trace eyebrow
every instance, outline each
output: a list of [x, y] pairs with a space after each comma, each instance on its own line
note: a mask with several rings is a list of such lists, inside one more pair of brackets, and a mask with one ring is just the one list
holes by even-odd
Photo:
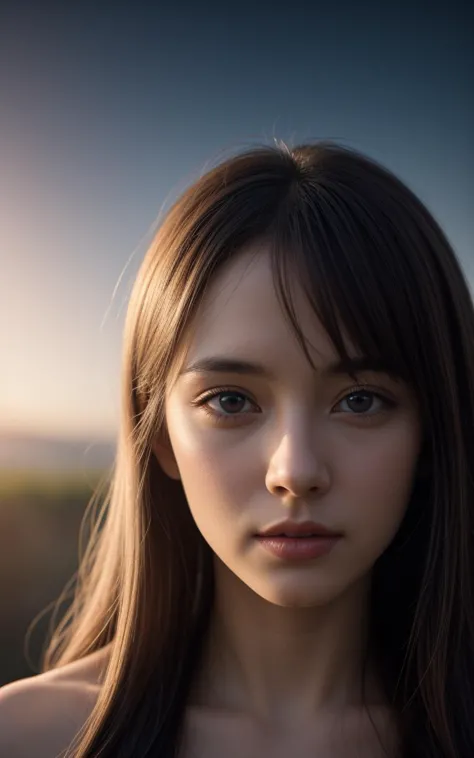
[[[194, 374], [221, 373], [229, 373], [262, 377], [268, 379], [274, 379], [272, 372], [260, 364], [222, 356], [205, 357], [195, 361], [181, 371], [179, 376]], [[370, 371], [381, 373], [386, 373], [396, 377], [397, 372], [390, 369], [381, 359], [365, 356], [360, 356], [347, 359], [340, 359], [315, 372], [322, 376], [353, 375]]]

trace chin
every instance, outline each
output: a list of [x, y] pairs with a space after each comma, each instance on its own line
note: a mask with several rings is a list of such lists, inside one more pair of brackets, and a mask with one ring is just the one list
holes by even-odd
[[325, 605], [331, 602], [335, 597], [334, 591], [330, 588], [325, 589], [321, 588], [299, 587], [275, 587], [267, 589], [263, 592], [257, 592], [263, 599], [274, 605], [287, 608], [312, 608]]

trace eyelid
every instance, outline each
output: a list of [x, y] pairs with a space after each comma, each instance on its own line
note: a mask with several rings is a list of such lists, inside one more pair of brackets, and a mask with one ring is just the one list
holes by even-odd
[[192, 405], [200, 405], [207, 400], [211, 399], [215, 396], [221, 393], [226, 392], [234, 392], [237, 394], [242, 394], [250, 399], [248, 392], [235, 387], [227, 386], [220, 386], [205, 391], [191, 402]]
[[[360, 382], [355, 384], [351, 387], [343, 391], [340, 396], [335, 402], [336, 405], [352, 393], [363, 391], [370, 392], [380, 397], [388, 402], [394, 403], [398, 402], [389, 391], [381, 387], [371, 385], [366, 382]], [[226, 392], [240, 394], [248, 399], [255, 404], [258, 404], [252, 398], [247, 391], [228, 385], [223, 385], [205, 391], [195, 399], [191, 401], [191, 405], [196, 406], [200, 406], [208, 400], [210, 400], [221, 393]]]

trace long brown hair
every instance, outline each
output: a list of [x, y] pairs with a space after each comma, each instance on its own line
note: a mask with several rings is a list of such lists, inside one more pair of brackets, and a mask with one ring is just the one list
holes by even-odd
[[406, 515], [395, 538], [374, 566], [370, 621], [372, 650], [376, 650], [387, 698], [398, 718], [403, 758], [467, 758], [474, 755], [474, 523], [474, 311], [466, 280], [446, 236], [420, 200], [392, 173], [358, 152], [332, 143], [321, 142], [290, 148], [284, 145], [256, 147], [225, 160], [196, 181], [170, 209], [142, 263], [130, 299], [124, 334], [121, 418], [115, 462], [108, 495], [92, 519], [92, 529], [77, 578], [74, 601], [54, 633], [44, 656], [43, 671], [66, 664], [110, 644], [111, 655], [99, 698], [74, 747], [76, 757], [177, 758], [181, 749], [188, 695], [199, 665], [213, 604], [212, 552], [192, 520], [181, 483], [166, 477], [151, 452], [154, 439], [166, 434], [165, 393], [177, 378], [194, 315], [210, 281], [220, 267], [247, 244], [262, 238], [269, 241], [277, 294], [310, 363], [305, 342], [293, 312], [289, 283], [296, 274], [341, 357], [345, 356], [343, 333], [366, 355], [374, 356], [401, 375], [415, 390], [423, 422], [424, 443]]

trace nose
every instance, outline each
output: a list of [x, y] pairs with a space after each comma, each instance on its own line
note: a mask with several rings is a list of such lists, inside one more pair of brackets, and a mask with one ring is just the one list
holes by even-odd
[[266, 487], [272, 494], [294, 498], [303, 498], [310, 494], [323, 494], [330, 488], [331, 478], [328, 463], [327, 448], [325, 453], [325, 446], [323, 440], [316, 444], [313, 439], [311, 443], [299, 436], [297, 441], [296, 435], [285, 434], [271, 458], [266, 477]]

